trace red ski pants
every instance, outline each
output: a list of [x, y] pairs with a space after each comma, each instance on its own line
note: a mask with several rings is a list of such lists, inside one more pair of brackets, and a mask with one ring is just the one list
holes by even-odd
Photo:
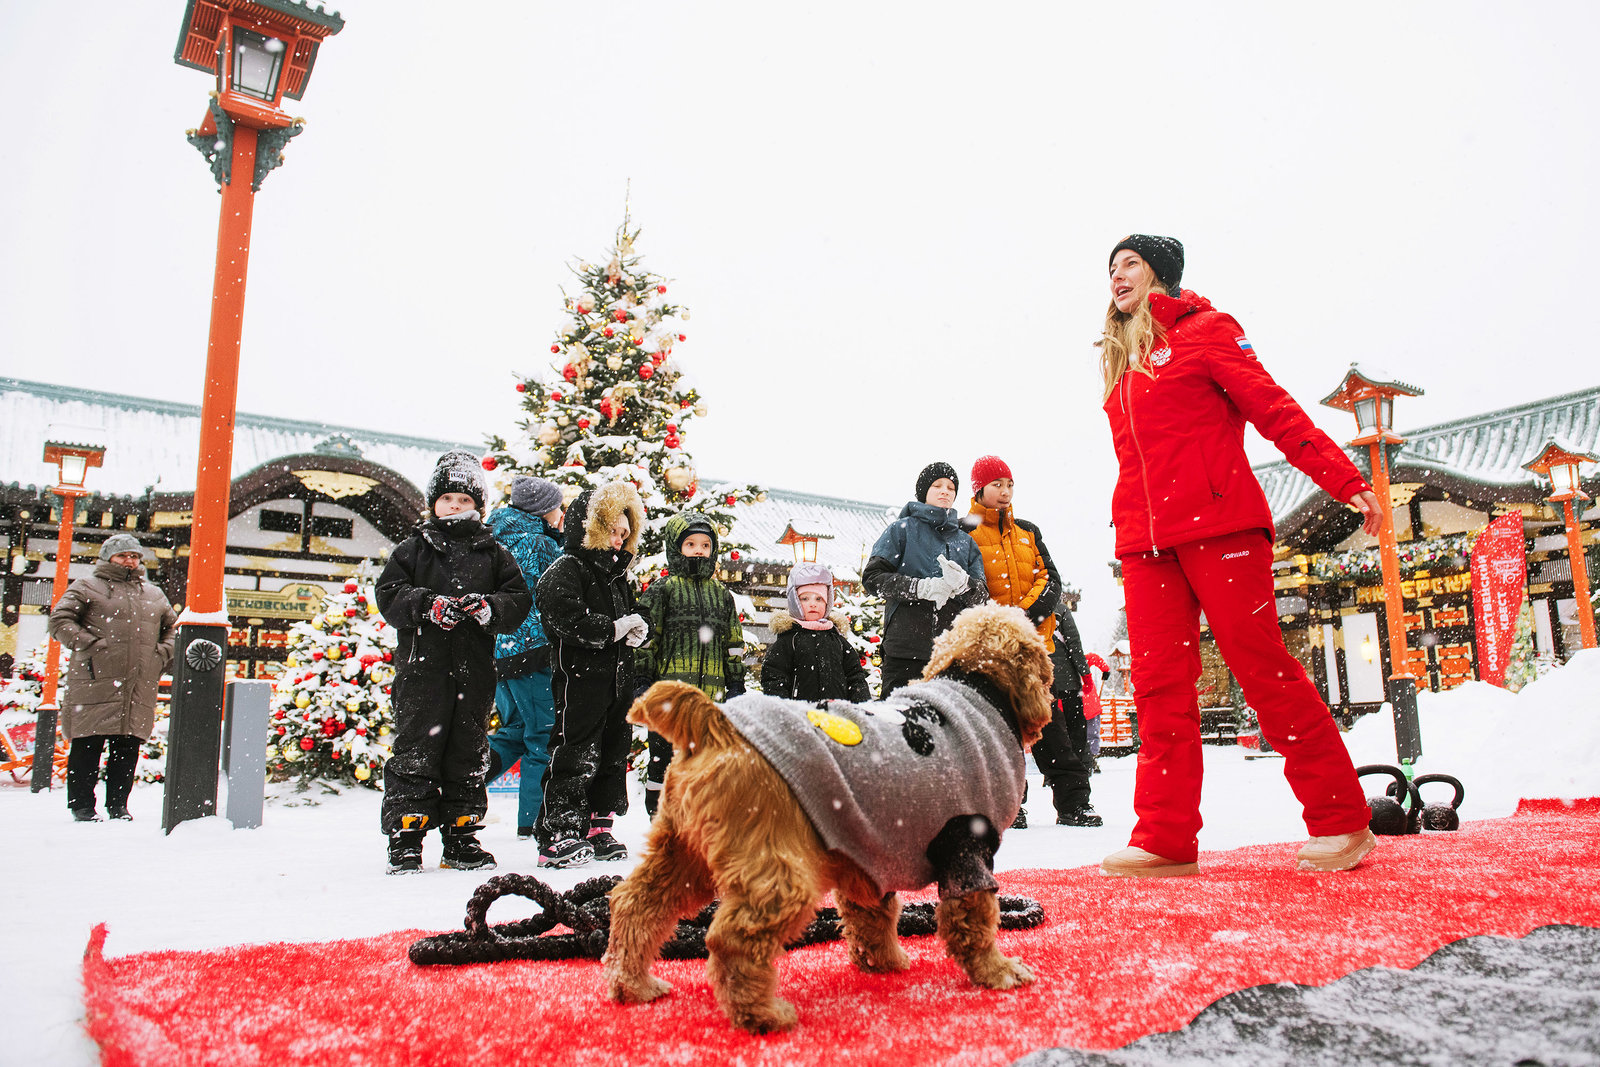
[[1301, 804], [1310, 836], [1328, 836], [1355, 832], [1366, 826], [1370, 815], [1352, 763], [1329, 709], [1299, 663], [1287, 650], [1279, 628], [1271, 567], [1272, 545], [1263, 529], [1252, 529], [1121, 559], [1140, 739], [1134, 801], [1137, 822], [1129, 844], [1177, 862], [1197, 859], [1202, 770], [1199, 702], [1195, 685], [1201, 673], [1199, 614], [1203, 611], [1222, 657], [1234, 673], [1268, 740], [1283, 755], [1286, 778]]

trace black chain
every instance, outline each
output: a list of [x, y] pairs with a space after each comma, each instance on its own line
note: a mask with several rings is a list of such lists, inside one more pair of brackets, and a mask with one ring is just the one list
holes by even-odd
[[[614, 875], [588, 879], [563, 894], [532, 876], [512, 874], [490, 878], [475, 891], [468, 902], [464, 930], [421, 939], [410, 946], [408, 956], [415, 965], [452, 965], [519, 960], [599, 959], [605, 951], [609, 935], [609, 893], [623, 878]], [[662, 946], [660, 957], [666, 959], [707, 958], [705, 936], [717, 909], [713, 902], [692, 918], [680, 920], [674, 936]], [[1040, 902], [1026, 897], [999, 896], [999, 926], [1006, 929], [1028, 929], [1042, 924], [1045, 917]], [[505, 895], [525, 896], [541, 906], [541, 913], [528, 919], [492, 926], [487, 923], [487, 910], [494, 901]], [[788, 949], [841, 939], [842, 923], [836, 908], [824, 907]], [[930, 902], [904, 905], [897, 928], [899, 936], [922, 936], [937, 932], [936, 905]], [[574, 933], [550, 935], [547, 931], [564, 924]]]

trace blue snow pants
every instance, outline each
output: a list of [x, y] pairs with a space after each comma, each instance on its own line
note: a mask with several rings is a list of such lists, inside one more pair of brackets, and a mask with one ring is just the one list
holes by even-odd
[[549, 749], [555, 718], [551, 671], [545, 670], [498, 682], [494, 700], [501, 717], [501, 727], [490, 739], [491, 745], [507, 769], [521, 759], [521, 770], [518, 810], [518, 827], [533, 827], [536, 823], [544, 800], [544, 777], [550, 761]]

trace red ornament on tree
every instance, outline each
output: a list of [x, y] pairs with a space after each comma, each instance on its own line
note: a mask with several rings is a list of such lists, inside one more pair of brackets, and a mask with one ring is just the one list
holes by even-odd
[[527, 390], [527, 384], [519, 381], [515, 386], [516, 391], [525, 393]]
[[737, 497], [731, 494], [726, 497], [725, 502], [730, 507], [737, 505]]
[[692, 401], [686, 397], [680, 400], [680, 409], [689, 409], [692, 405]]
[[666, 448], [671, 449], [678, 449], [681, 444], [680, 438], [674, 434], [669, 434], [664, 437], [663, 443]]
[[613, 316], [616, 322], [621, 323], [626, 321], [628, 317], [628, 313], [622, 309], [618, 309], [613, 312]]
[[638, 370], [639, 376], [643, 379], [648, 379], [652, 377], [654, 372], [654, 365], [646, 363], [641, 365]]
[[669, 434], [677, 434], [678, 428], [675, 422], [670, 422], [665, 425], [665, 431]]
[[657, 292], [660, 294], [665, 294], [667, 291], [667, 287], [664, 285], [657, 285]]
[[651, 354], [652, 363], [658, 366], [666, 361], [667, 355], [665, 351], [658, 351]]
[[668, 568], [663, 567], [660, 572], [660, 576], [664, 578], [668, 576], [669, 572]]
[[606, 326], [602, 332], [604, 337], [611, 338], [614, 336], [614, 331], [612, 327]]
[[610, 398], [602, 398], [598, 407], [602, 416], [609, 419], [614, 417], [615, 406]]
[[571, 381], [575, 380], [577, 373], [576, 367], [571, 363], [567, 363], [563, 369], [563, 375], [566, 380]]
[[587, 429], [591, 423], [587, 417], [581, 417], [576, 421], [580, 429]]
[[738, 550], [732, 550], [729, 554], [729, 558], [731, 561], [736, 562], [740, 559], [740, 554]]
[[561, 346], [557, 343], [552, 343], [550, 350], [551, 350], [552, 354], [558, 354], [561, 350]]
[[353, 617], [357, 615], [357, 609], [352, 606], [345, 609], [345, 613], [346, 617]]
[[312, 660], [322, 660], [324, 653], [319, 649], [312, 651]]
[[561, 402], [563, 399], [563, 394], [558, 391], [553, 391], [550, 395], [550, 399], [554, 402]]
[[385, 651], [382, 655], [383, 661], [387, 663], [392, 661], [392, 651]]
[[686, 335], [682, 333], [677, 335], [678, 342], [686, 342]]
[[315, 747], [315, 743], [313, 739], [309, 737], [303, 737], [300, 742], [300, 747], [305, 751], [310, 751]]
[[286, 727], [282, 725], [276, 726], [276, 735], [283, 736], [286, 732]]
[[491, 471], [496, 469], [498, 464], [496, 459], [492, 456], [484, 458], [481, 463], [484, 470]]
[[355, 593], [357, 590], [357, 583], [353, 581], [348, 581], [344, 584], [343, 591], [346, 593]]

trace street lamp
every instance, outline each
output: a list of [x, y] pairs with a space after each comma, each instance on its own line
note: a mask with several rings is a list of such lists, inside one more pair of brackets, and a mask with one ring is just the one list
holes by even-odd
[[[89, 495], [84, 487], [88, 469], [101, 466], [106, 448], [99, 442], [102, 431], [51, 425], [42, 460], [57, 465], [57, 484], [50, 490], [62, 498], [57, 547], [50, 605], [52, 611], [69, 584], [76, 499]], [[37, 714], [30, 791], [35, 792], [51, 787], [59, 708], [58, 694], [60, 645], [53, 637], [47, 643], [46, 671]]]
[[281, 149], [303, 129], [304, 120], [292, 118], [279, 107], [283, 97], [302, 98], [322, 40], [344, 28], [342, 17], [298, 0], [188, 0], [174, 62], [214, 75], [216, 85], [203, 124], [186, 135], [206, 159], [219, 186], [221, 200], [185, 607], [180, 617], [176, 649], [162, 826], [168, 833], [181, 821], [215, 814], [228, 625], [223, 587], [240, 346], [254, 194], [270, 171], [282, 163]]
[[1353, 413], [1358, 423], [1358, 436], [1348, 443], [1352, 446], [1367, 445], [1370, 450], [1371, 481], [1380, 506], [1379, 550], [1391, 662], [1389, 697], [1394, 714], [1397, 754], [1407, 772], [1422, 753], [1416, 703], [1416, 682], [1410, 670], [1394, 524], [1390, 474], [1391, 448], [1401, 445], [1405, 439], [1393, 431], [1393, 399], [1397, 396], [1423, 396], [1423, 390], [1353, 362], [1339, 387], [1320, 402], [1324, 405]]
[[786, 526], [785, 531], [775, 543], [792, 546], [796, 564], [816, 561], [819, 539], [832, 539], [834, 534], [823, 532], [804, 532], [797, 530], [792, 520]]
[[1560, 504], [1563, 513], [1582, 647], [1596, 648], [1596, 631], [1589, 587], [1583, 538], [1573, 502], [1591, 499], [1582, 491], [1579, 464], [1600, 462], [1600, 455], [1579, 449], [1558, 438], [1551, 438], [1535, 458], [1524, 464], [1524, 468], [1550, 479], [1553, 493], [1547, 498], [1552, 504]]

